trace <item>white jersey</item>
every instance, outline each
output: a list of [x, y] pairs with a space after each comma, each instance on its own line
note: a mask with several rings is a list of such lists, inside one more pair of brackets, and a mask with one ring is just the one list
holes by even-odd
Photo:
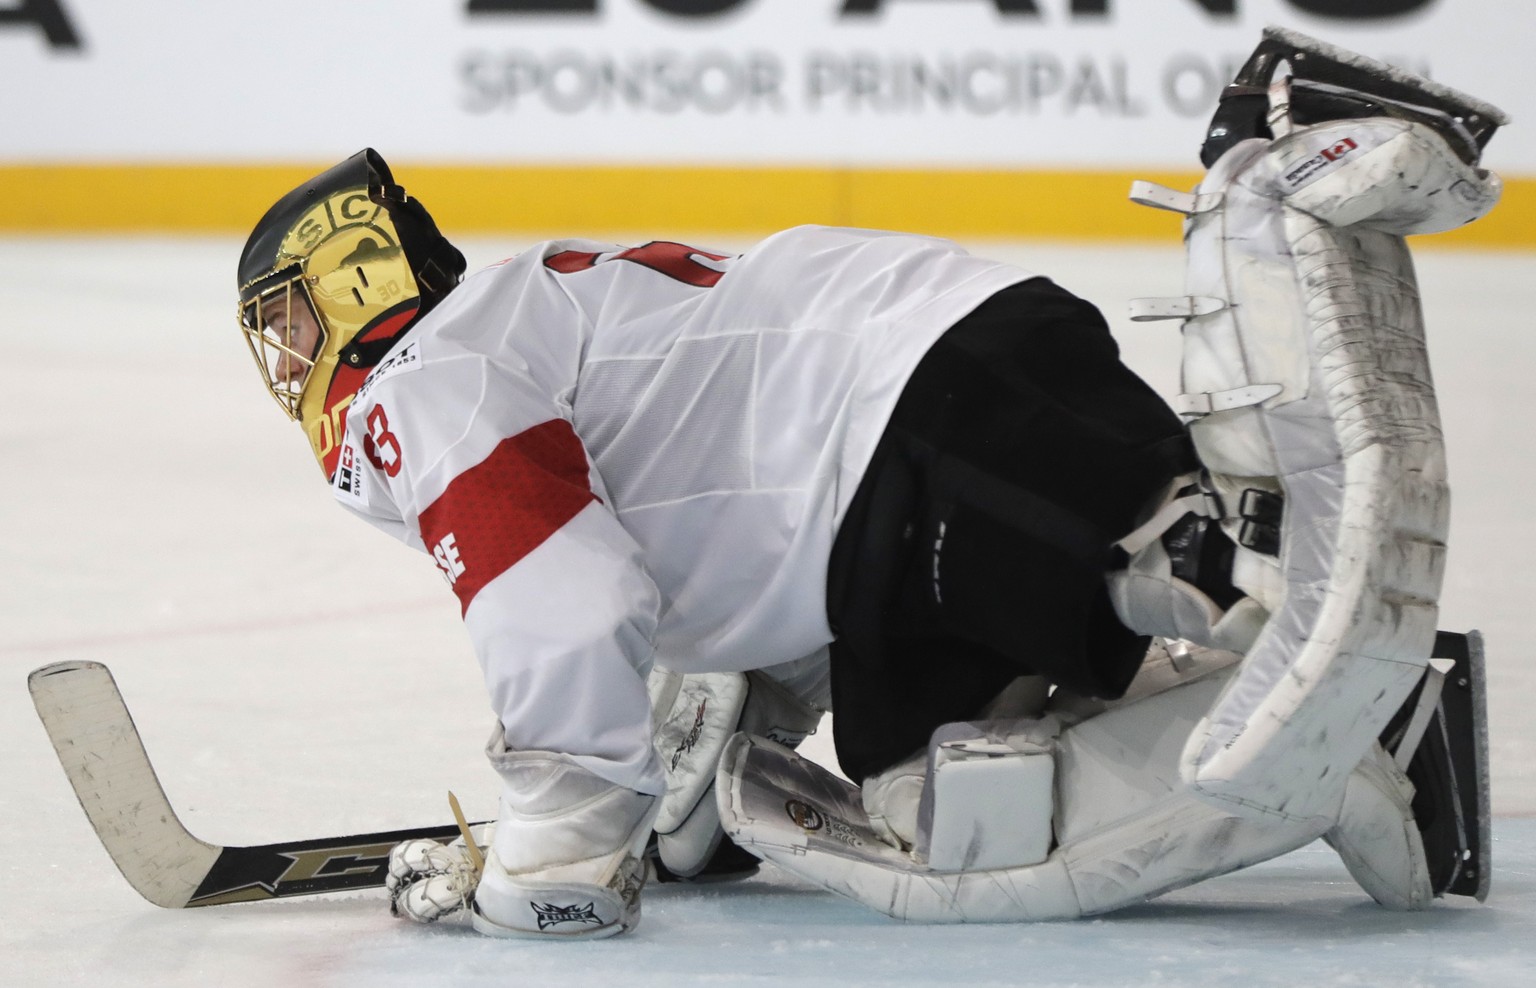
[[664, 242], [629, 248], [578, 240], [550, 241], [469, 278], [414, 328], [364, 382], [349, 410], [333, 492], [343, 504], [431, 555], [456, 594], [510, 747], [564, 752], [609, 781], [657, 795], [665, 788], [651, 742], [645, 679], [653, 660], [682, 672], [756, 669], [800, 659], [827, 646], [826, 569], [834, 535], [907, 378], [936, 338], [990, 295], [1032, 275], [1015, 267], [971, 257], [947, 241], [877, 232], [802, 226], [776, 235], [736, 257]]

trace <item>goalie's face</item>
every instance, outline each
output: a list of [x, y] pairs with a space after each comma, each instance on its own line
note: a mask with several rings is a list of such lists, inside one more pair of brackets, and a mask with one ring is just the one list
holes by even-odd
[[281, 279], [240, 305], [240, 322], [269, 390], [291, 419], [300, 419], [300, 400], [328, 335], [315, 312], [301, 275]]
[[308, 305], [293, 305], [291, 297], [281, 302], [273, 301], [264, 317], [273, 335], [287, 341], [278, 358], [274, 374], [275, 379], [289, 387], [301, 390], [321, 343], [323, 331]]

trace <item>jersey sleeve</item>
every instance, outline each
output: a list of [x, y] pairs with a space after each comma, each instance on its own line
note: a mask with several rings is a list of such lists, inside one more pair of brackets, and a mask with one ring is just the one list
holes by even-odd
[[[377, 525], [426, 551], [458, 599], [495, 710], [512, 749], [560, 751], [612, 783], [656, 795], [665, 790], [662, 773], [652, 747], [650, 708], [645, 688], [661, 600], [635, 542], [602, 500], [584, 447], [558, 403], [534, 386], [479, 357], [467, 356], [377, 385], [352, 404], [334, 488], [337, 498]], [[342, 478], [349, 461], [354, 474]]]

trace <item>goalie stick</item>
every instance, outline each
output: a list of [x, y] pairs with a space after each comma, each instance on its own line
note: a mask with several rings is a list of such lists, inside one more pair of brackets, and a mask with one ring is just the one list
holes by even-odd
[[27, 677], [35, 707], [79, 801], [113, 861], [132, 887], [150, 902], [170, 909], [379, 887], [386, 881], [390, 848], [402, 841], [422, 837], [448, 842], [460, 835], [457, 824], [248, 846], [218, 846], [196, 838], [177, 818], [156, 776], [130, 714], [107, 666], [94, 662], [60, 662], [37, 669]]

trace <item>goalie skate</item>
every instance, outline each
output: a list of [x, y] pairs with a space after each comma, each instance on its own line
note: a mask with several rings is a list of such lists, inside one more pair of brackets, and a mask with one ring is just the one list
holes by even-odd
[[[1449, 506], [1443, 445], [1412, 264], [1402, 236], [1450, 229], [1486, 214], [1499, 197], [1499, 180], [1477, 166], [1477, 156], [1503, 115], [1487, 104], [1302, 36], [1271, 29], [1229, 93], [1206, 148], [1220, 154], [1194, 195], [1138, 183], [1134, 200], [1187, 214], [1188, 296], [1137, 303], [1132, 317], [1184, 319], [1183, 389], [1176, 406], [1187, 418], [1225, 530], [1238, 545], [1232, 581], [1268, 614], [1250, 642], [1219, 642], [1245, 652], [1242, 668], [1189, 738], [1181, 770], [1202, 796], [1249, 815], [1318, 820], [1332, 811], [1345, 780], [1420, 678], [1434, 642]], [[1285, 502], [1272, 545], [1255, 530], [1240, 504], [1277, 495]], [[1161, 575], [1134, 557], [1118, 593], [1127, 600]], [[1159, 627], [1132, 609], [1121, 611], [1142, 632], [1190, 637], [1188, 623]], [[1262, 93], [1263, 114], [1238, 126], [1229, 100], [1250, 101]]]
[[1421, 122], [1434, 129], [1464, 162], [1474, 165], [1498, 127], [1508, 122], [1504, 113], [1495, 106], [1435, 82], [1332, 46], [1294, 31], [1271, 27], [1224, 93], [1208, 129], [1200, 160], [1209, 169], [1228, 149], [1249, 138], [1275, 136], [1267, 120], [1270, 110], [1268, 86], [1279, 62], [1288, 64], [1292, 101], [1291, 118], [1303, 125], [1344, 118], [1395, 117]]
[[[1433, 895], [1466, 895], [1484, 901], [1491, 885], [1491, 822], [1484, 647], [1480, 633], [1459, 634], [1441, 631], [1437, 635], [1433, 656], [1453, 662], [1442, 676], [1429, 676], [1383, 734], [1382, 740], [1414, 786], [1412, 812], [1423, 843]], [[1422, 710], [1428, 715], [1420, 728], [1411, 714]]]
[[1422, 680], [1349, 780], [1338, 822], [1325, 835], [1357, 882], [1379, 903], [1392, 909], [1422, 909], [1435, 897], [1451, 894], [1486, 899], [1490, 877], [1489, 788], [1482, 645], [1479, 632], [1462, 633], [1438, 632], [1432, 658]]

